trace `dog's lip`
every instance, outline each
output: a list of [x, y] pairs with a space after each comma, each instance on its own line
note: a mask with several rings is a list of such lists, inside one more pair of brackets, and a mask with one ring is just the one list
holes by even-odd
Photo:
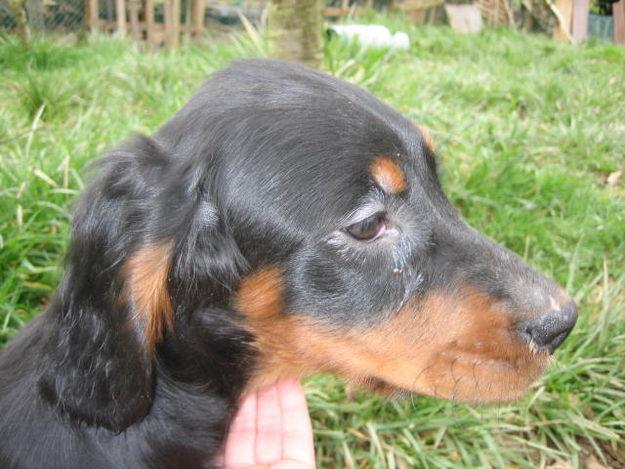
[[[457, 357], [466, 364], [479, 365], [498, 368], [502, 373], [511, 372], [515, 372], [520, 365], [519, 360], [523, 361], [527, 360], [532, 361], [537, 360], [540, 362], [538, 366], [543, 372], [551, 360], [551, 356], [543, 350], [532, 350], [528, 347], [528, 355], [491, 358], [479, 358], [469, 353], [462, 357]], [[415, 396], [430, 395], [429, 393], [416, 391], [391, 382], [384, 378], [371, 374], [364, 379], [365, 385], [374, 392], [393, 398], [410, 398]]]

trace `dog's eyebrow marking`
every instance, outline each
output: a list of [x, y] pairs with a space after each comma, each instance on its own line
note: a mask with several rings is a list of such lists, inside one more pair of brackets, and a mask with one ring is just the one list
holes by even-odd
[[372, 176], [374, 180], [385, 193], [399, 193], [406, 189], [406, 181], [405, 174], [398, 164], [387, 156], [377, 156], [372, 162], [369, 168]]
[[429, 130], [429, 128], [423, 125], [417, 125], [417, 127], [421, 135], [426, 146], [430, 151], [434, 153], [436, 150], [436, 146]]
[[153, 354], [157, 343], [161, 340], [166, 329], [173, 330], [173, 309], [168, 286], [168, 280], [173, 246], [171, 242], [165, 242], [144, 247], [135, 252], [124, 265], [125, 295], [129, 297], [134, 305], [134, 319], [140, 318], [144, 324], [145, 339], [148, 351]]
[[282, 275], [278, 267], [270, 267], [258, 271], [247, 277], [243, 278], [236, 295], [235, 303], [237, 307], [243, 314], [249, 318], [262, 319], [278, 315], [284, 308]]

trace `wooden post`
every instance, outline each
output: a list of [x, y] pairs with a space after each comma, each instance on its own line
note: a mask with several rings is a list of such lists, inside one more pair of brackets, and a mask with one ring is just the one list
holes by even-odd
[[91, 33], [97, 32], [99, 28], [99, 9], [98, 0], [86, 0], [86, 6], [87, 12], [86, 16], [87, 22], [87, 26]]
[[612, 4], [613, 11], [614, 31], [614, 42], [617, 44], [625, 44], [625, 0], [621, 0], [618, 2]]
[[573, 0], [573, 11], [571, 35], [575, 43], [580, 43], [586, 39], [588, 34], [589, 4], [589, 0]]
[[138, 15], [139, 7], [139, 0], [128, 0], [128, 9], [130, 26], [132, 38], [137, 41], [141, 39], [141, 34], [139, 22], [139, 13]]
[[180, 22], [180, 0], [165, 0], [165, 36], [166, 46], [169, 48], [177, 48], [179, 44]]
[[172, 47], [176, 48], [179, 46], [181, 27], [180, 29], [181, 23], [181, 0], [173, 0], [173, 25], [174, 41]]
[[205, 5], [205, 0], [192, 0], [192, 17], [193, 35], [196, 39], [202, 36], [204, 31]]
[[121, 36], [126, 36], [126, 22], [127, 20], [126, 15], [125, 0], [116, 0], [115, 4], [116, 6], [116, 21], [117, 33]]
[[154, 0], [145, 0], [144, 6], [145, 10], [146, 36], [149, 48], [153, 51], [156, 47], [155, 29], [154, 18]]
[[164, 5], [164, 17], [165, 39], [165, 43], [167, 47], [171, 47], [173, 41], [172, 34], [173, 25], [172, 27], [173, 17], [172, 19], [173, 14], [172, 9], [173, 11], [173, 0], [165, 0]]

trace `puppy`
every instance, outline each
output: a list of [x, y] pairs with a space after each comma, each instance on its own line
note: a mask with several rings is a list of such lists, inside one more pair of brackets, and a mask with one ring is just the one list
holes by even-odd
[[297, 65], [268, 60], [248, 60], [215, 73], [183, 109], [151, 137], [137, 136], [103, 158], [76, 208], [64, 277], [46, 312], [30, 323], [0, 355], [0, 466], [4, 468], [210, 468], [243, 392], [285, 377], [300, 377], [320, 372], [335, 373], [352, 382], [391, 394], [414, 393], [465, 402], [492, 402], [517, 398], [546, 368], [550, 355], [571, 331], [577, 316], [575, 304], [558, 286], [523, 263], [518, 257], [470, 228], [448, 202], [439, 183], [432, 141], [414, 124], [360, 88]]

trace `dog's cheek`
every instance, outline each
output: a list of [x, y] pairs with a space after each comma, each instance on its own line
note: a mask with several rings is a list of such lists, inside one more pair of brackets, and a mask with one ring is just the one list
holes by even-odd
[[258, 271], [243, 279], [236, 294], [234, 307], [241, 315], [242, 327], [253, 336], [252, 344], [256, 354], [253, 374], [248, 389], [275, 382], [282, 378], [291, 377], [297, 378], [323, 371], [331, 371], [323, 363], [324, 358], [330, 356], [329, 350], [330, 346], [318, 338], [315, 329], [299, 316], [284, 314], [284, 281], [281, 271], [275, 266]]
[[244, 279], [237, 294], [237, 308], [243, 315], [244, 327], [254, 337], [253, 344], [257, 354], [254, 373], [248, 387], [259, 387], [287, 377], [301, 377], [321, 372], [337, 374], [352, 382], [382, 389], [389, 387], [442, 398], [476, 402], [485, 402], [517, 398], [541, 374], [549, 359], [542, 355], [532, 355], [526, 345], [520, 342], [516, 336], [509, 317], [495, 306], [492, 298], [469, 290], [457, 295], [432, 293], [419, 302], [415, 300], [377, 325], [369, 327], [333, 325], [304, 314], [284, 314], [284, 283], [279, 269], [265, 269]]
[[280, 316], [284, 308], [284, 285], [281, 271], [276, 267], [269, 267], [271, 268], [262, 269], [247, 277], [243, 278], [236, 294], [235, 307], [246, 319], [250, 323], [263, 322], [263, 320], [271, 321]]

